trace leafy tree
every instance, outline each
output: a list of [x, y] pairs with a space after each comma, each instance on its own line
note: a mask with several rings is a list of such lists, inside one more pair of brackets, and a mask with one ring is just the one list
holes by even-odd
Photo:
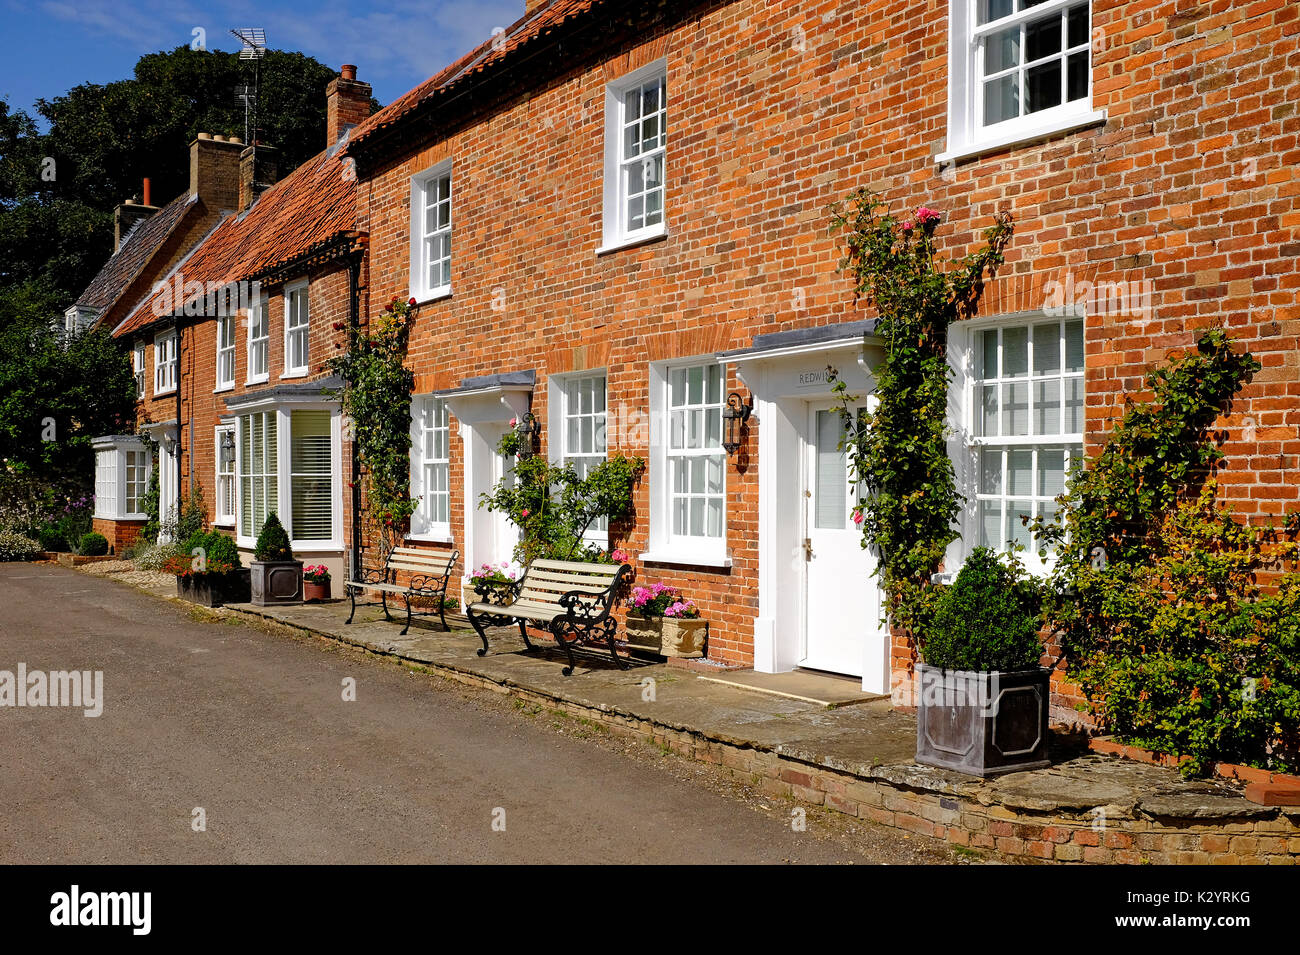
[[29, 283], [0, 291], [0, 456], [7, 472], [63, 484], [73, 475], [87, 488], [89, 484], [92, 437], [129, 430], [135, 404], [135, 384], [128, 356], [102, 331], [83, 333], [66, 342], [49, 327], [57, 295], [41, 283]]
[[[188, 187], [188, 145], [198, 132], [244, 136], [244, 107], [235, 90], [251, 78], [234, 52], [198, 51], [185, 47], [141, 56], [131, 78], [104, 84], [82, 84], [55, 98], [38, 100], [37, 111], [50, 124], [48, 133], [40, 133], [31, 117], [0, 102], [0, 288], [36, 276], [61, 293], [64, 306], [79, 294], [101, 266], [111, 247], [112, 209], [126, 198], [140, 193], [142, 176], [152, 178], [155, 203], [167, 202]], [[261, 64], [260, 141], [277, 147], [282, 173], [290, 171], [324, 148], [326, 129], [325, 89], [336, 71], [300, 53], [271, 50]], [[41, 176], [47, 159], [53, 161], [54, 180]]]

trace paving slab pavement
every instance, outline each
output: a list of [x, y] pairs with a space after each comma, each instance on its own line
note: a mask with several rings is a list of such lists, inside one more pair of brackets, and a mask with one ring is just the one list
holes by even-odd
[[880, 779], [912, 790], [961, 796], [981, 803], [1042, 812], [1086, 813], [1101, 807], [1209, 820], [1251, 819], [1261, 808], [1243, 798], [1241, 785], [1228, 781], [1187, 781], [1174, 770], [1083, 751], [1062, 736], [1051, 768], [984, 779], [915, 764], [915, 716], [892, 708], [885, 698], [835, 708], [786, 696], [768, 695], [702, 678], [692, 671], [659, 663], [634, 662], [622, 671], [599, 653], [579, 654], [578, 668], [570, 678], [561, 674], [562, 652], [536, 638], [540, 652], [528, 654], [515, 627], [489, 630], [490, 653], [480, 658], [475, 651], [482, 645], [464, 618], [449, 617], [450, 631], [443, 631], [438, 623], [417, 622], [406, 637], [400, 636], [401, 623], [386, 622], [379, 608], [360, 608], [352, 626], [345, 625], [348, 603], [336, 602], [284, 607], [232, 606], [226, 611], [286, 624], [408, 660], [458, 672], [567, 703], [645, 721], [731, 745], [769, 751], [783, 757], [867, 779]]

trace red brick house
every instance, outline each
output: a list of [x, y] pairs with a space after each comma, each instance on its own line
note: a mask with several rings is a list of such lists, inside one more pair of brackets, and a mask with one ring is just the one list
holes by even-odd
[[[1005, 0], [892, 4], [711, 2], [648, 5], [596, 0], [529, 2], [525, 17], [360, 126], [346, 148], [358, 166], [358, 228], [370, 235], [370, 297], [416, 297], [413, 483], [422, 503], [409, 536], [432, 547], [459, 546], [468, 565], [508, 557], [515, 531], [475, 505], [507, 466], [492, 450], [510, 419], [529, 409], [542, 421], [545, 454], [578, 462], [621, 450], [648, 458], [633, 530], [617, 543], [635, 553], [639, 578], [678, 583], [710, 619], [709, 658], [772, 672], [803, 666], [851, 674], [907, 703], [912, 651], [879, 625], [871, 555], [859, 547], [824, 369], [833, 365], [865, 401], [881, 351], [837, 266], [826, 207], [858, 185], [872, 186], [902, 210], [924, 203], [943, 211], [942, 237], [957, 255], [1001, 209], [1017, 221], [1008, 263], [973, 321], [953, 333], [952, 452], [968, 503], [949, 567], [977, 542], [1002, 546], [1021, 531], [1017, 516], [1049, 508], [1070, 464], [1098, 439], [1144, 371], [1208, 326], [1226, 326], [1264, 362], [1229, 420], [1227, 495], [1247, 514], [1278, 514], [1300, 495], [1287, 473], [1300, 455], [1298, 322], [1300, 7], [1278, 0], [1245, 5]], [[731, 392], [755, 405], [735, 454], [721, 447], [720, 419]]]
[[[297, 557], [328, 565], [341, 576], [353, 533], [350, 453], [337, 400], [329, 392], [340, 383], [326, 374], [323, 362], [346, 337], [341, 329], [361, 315], [366, 237], [355, 229], [355, 179], [339, 153], [347, 135], [369, 112], [370, 85], [356, 80], [354, 68], [347, 67], [328, 89], [328, 142], [322, 152], [277, 183], [275, 149], [264, 146], [239, 147], [202, 135], [192, 146], [192, 169], [207, 169], [227, 187], [218, 223], [174, 261], [114, 325], [112, 334], [131, 348], [140, 378], [138, 426], [157, 442], [161, 514], [165, 522], [183, 500], [201, 492], [211, 525], [233, 535], [241, 549], [250, 550], [267, 515], [276, 512], [290, 533]], [[138, 490], [142, 476], [110, 472], [97, 466], [97, 482], [123, 481]], [[104, 521], [111, 532], [125, 520]]]
[[[167, 331], [180, 325], [180, 388], [148, 390], [141, 416], [180, 443], [166, 472], [182, 494], [200, 484], [210, 505], [233, 485], [222, 521], [243, 533], [275, 502], [283, 518], [298, 503], [294, 413], [325, 410], [318, 361], [335, 322], [361, 321], [393, 296], [418, 300], [412, 337], [412, 493], [421, 500], [407, 536], [418, 547], [461, 550], [466, 567], [509, 557], [518, 530], [476, 505], [511, 466], [493, 450], [511, 420], [530, 410], [541, 421], [543, 453], [582, 466], [618, 450], [648, 459], [631, 530], [611, 543], [631, 551], [639, 578], [679, 584], [710, 622], [708, 657], [769, 672], [805, 667], [852, 675], [908, 704], [913, 649], [880, 625], [872, 555], [861, 548], [825, 369], [833, 366], [865, 402], [883, 349], [837, 265], [827, 208], [857, 186], [871, 186], [902, 211], [923, 204], [942, 210], [941, 240], [958, 256], [1000, 210], [1017, 223], [1007, 263], [973, 319], [952, 331], [951, 452], [967, 505], [949, 569], [978, 543], [1003, 547], [1022, 530], [1017, 517], [1049, 509], [1071, 463], [1097, 442], [1147, 368], [1190, 344], [1199, 328], [1225, 326], [1264, 363], [1227, 420], [1225, 493], [1245, 516], [1280, 514], [1300, 498], [1289, 472], [1300, 458], [1299, 268], [1300, 8], [1281, 0], [1240, 5], [1044, 0], [760, 3], [738, 0], [648, 5], [609, 0], [529, 0], [524, 17], [369, 119], [356, 105], [350, 75], [335, 85], [330, 139], [356, 122], [343, 151], [328, 152], [222, 223], [177, 271], [198, 270], [205, 282], [261, 281], [267, 305], [236, 333], [234, 385], [216, 385], [230, 339], [219, 319], [137, 307], [116, 329], [167, 387]], [[334, 560], [359, 543], [342, 490], [351, 471], [345, 445], [330, 443], [331, 540], [303, 541]], [[286, 379], [286, 322], [305, 279], [310, 316], [301, 377]], [[723, 447], [722, 418], [731, 397], [753, 407], [734, 452]], [[265, 341], [267, 381], [249, 384], [246, 366], [253, 343]], [[235, 429], [234, 473], [217, 465], [222, 426]], [[1058, 685], [1058, 716], [1069, 713], [1070, 688]]]

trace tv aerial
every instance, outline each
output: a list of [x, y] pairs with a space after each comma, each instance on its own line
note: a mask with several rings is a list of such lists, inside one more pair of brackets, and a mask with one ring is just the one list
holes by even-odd
[[239, 60], [251, 62], [253, 69], [253, 79], [251, 84], [246, 83], [236, 89], [237, 95], [243, 100], [245, 109], [244, 142], [250, 145], [254, 144], [258, 134], [257, 123], [257, 112], [260, 83], [260, 64], [266, 53], [266, 41], [265, 30], [261, 28], [230, 29], [230, 31], [242, 44], [239, 54]]

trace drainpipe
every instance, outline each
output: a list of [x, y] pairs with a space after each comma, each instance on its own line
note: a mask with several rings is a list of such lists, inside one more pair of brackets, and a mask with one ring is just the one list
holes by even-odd
[[176, 322], [176, 348], [175, 371], [176, 403], [176, 451], [175, 460], [176, 478], [175, 499], [176, 517], [179, 518], [181, 506], [182, 480], [182, 471], [181, 467], [182, 453], [181, 441], [183, 433], [182, 422], [181, 363], [183, 336], [183, 320], [178, 316]]
[[[360, 466], [354, 422], [354, 428], [351, 443], [351, 514], [352, 536], [352, 564], [350, 575], [353, 580], [360, 579], [362, 564], [361, 552], [362, 548]], [[351, 258], [348, 268], [349, 297], [348, 338], [349, 351], [355, 351], [359, 332], [360, 312], [359, 293], [362, 254], [356, 254]]]

